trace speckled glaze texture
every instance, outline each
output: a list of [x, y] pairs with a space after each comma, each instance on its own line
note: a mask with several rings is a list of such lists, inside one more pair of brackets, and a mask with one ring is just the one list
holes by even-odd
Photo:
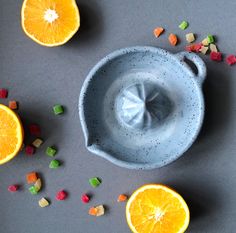
[[[134, 169], [152, 169], [161, 167], [170, 163], [180, 157], [194, 142], [200, 130], [203, 121], [204, 113], [204, 103], [202, 91], [202, 84], [206, 76], [206, 68], [204, 62], [195, 54], [184, 52], [176, 54], [172, 54], [162, 49], [144, 46], [127, 48], [116, 51], [102, 59], [90, 72], [83, 85], [80, 96], [79, 105], [80, 118], [85, 138], [87, 149], [93, 153], [105, 158], [119, 166]], [[186, 59], [196, 66], [197, 72], [195, 73], [186, 62]]]

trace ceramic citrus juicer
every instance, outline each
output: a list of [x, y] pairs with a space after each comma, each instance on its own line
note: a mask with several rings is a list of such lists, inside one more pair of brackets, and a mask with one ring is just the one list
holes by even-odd
[[[206, 76], [206, 66], [200, 57], [195, 54], [184, 52], [176, 54], [172, 54], [162, 49], [150, 47], [132, 47], [115, 51], [104, 58], [91, 70], [84, 83], [80, 95], [79, 106], [80, 118], [85, 138], [87, 149], [93, 153], [107, 159], [117, 165], [128, 168], [137, 169], [151, 169], [161, 167], [179, 158], [194, 142], [200, 130], [203, 121], [204, 113], [204, 103], [202, 91], [202, 84]], [[190, 62], [196, 67], [197, 73], [189, 65]]]

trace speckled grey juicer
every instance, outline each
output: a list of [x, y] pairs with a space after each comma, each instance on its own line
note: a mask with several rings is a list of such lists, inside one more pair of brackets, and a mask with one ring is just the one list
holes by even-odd
[[[80, 118], [83, 130], [85, 136], [86, 146], [91, 152], [107, 159], [117, 165], [128, 168], [137, 169], [152, 169], [164, 166], [180, 157], [192, 144], [195, 140], [200, 130], [203, 121], [204, 113], [204, 103], [202, 91], [202, 84], [206, 76], [206, 66], [200, 57], [192, 53], [183, 52], [176, 54], [172, 54], [162, 49], [151, 47], [132, 47], [115, 51], [104, 58], [91, 70], [84, 83], [80, 94], [79, 107]], [[194, 64], [198, 70], [196, 75], [186, 61], [186, 59]]]

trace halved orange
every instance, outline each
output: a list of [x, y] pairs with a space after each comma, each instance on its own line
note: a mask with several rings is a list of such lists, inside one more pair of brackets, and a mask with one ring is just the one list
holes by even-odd
[[24, 0], [21, 13], [21, 20], [23, 29], [26, 34], [27, 35], [36, 42], [44, 46], [52, 47], [61, 45], [66, 43], [78, 30], [80, 26], [80, 16], [78, 8], [76, 4], [75, 0]]
[[182, 197], [178, 193], [171, 189], [166, 186], [158, 184], [149, 184], [143, 186], [134, 192], [127, 203], [126, 210], [126, 216], [128, 224], [133, 233], [184, 233], [188, 226], [190, 218], [189, 209], [186, 203]]
[[5, 106], [0, 104], [0, 164], [3, 164], [7, 162], [16, 156], [20, 150], [22, 146], [24, 133], [23, 132], [23, 128], [20, 120], [16, 113], [12, 111], [12, 110]]

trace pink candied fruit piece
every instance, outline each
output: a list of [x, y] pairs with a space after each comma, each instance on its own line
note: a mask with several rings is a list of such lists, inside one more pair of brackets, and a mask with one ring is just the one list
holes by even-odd
[[228, 57], [227, 55], [226, 61], [228, 65], [232, 65], [236, 63], [236, 57], [233, 55], [229, 55]]
[[62, 190], [58, 192], [57, 192], [56, 196], [56, 200], [61, 201], [61, 200], [65, 200], [66, 199], [68, 195], [66, 191]]
[[30, 131], [30, 134], [33, 136], [39, 137], [41, 134], [41, 130], [39, 126], [40, 125], [35, 124], [31, 124], [29, 127]]
[[90, 197], [86, 194], [83, 194], [81, 197], [81, 201], [84, 203], [88, 203], [90, 201]]
[[35, 152], [35, 148], [32, 146], [29, 145], [25, 147], [25, 153], [28, 155], [33, 155]]
[[222, 54], [220, 52], [216, 52], [212, 51], [210, 54], [210, 59], [214, 61], [222, 61]]
[[10, 185], [8, 188], [9, 193], [10, 192], [14, 192], [18, 191], [19, 187], [18, 185]]

